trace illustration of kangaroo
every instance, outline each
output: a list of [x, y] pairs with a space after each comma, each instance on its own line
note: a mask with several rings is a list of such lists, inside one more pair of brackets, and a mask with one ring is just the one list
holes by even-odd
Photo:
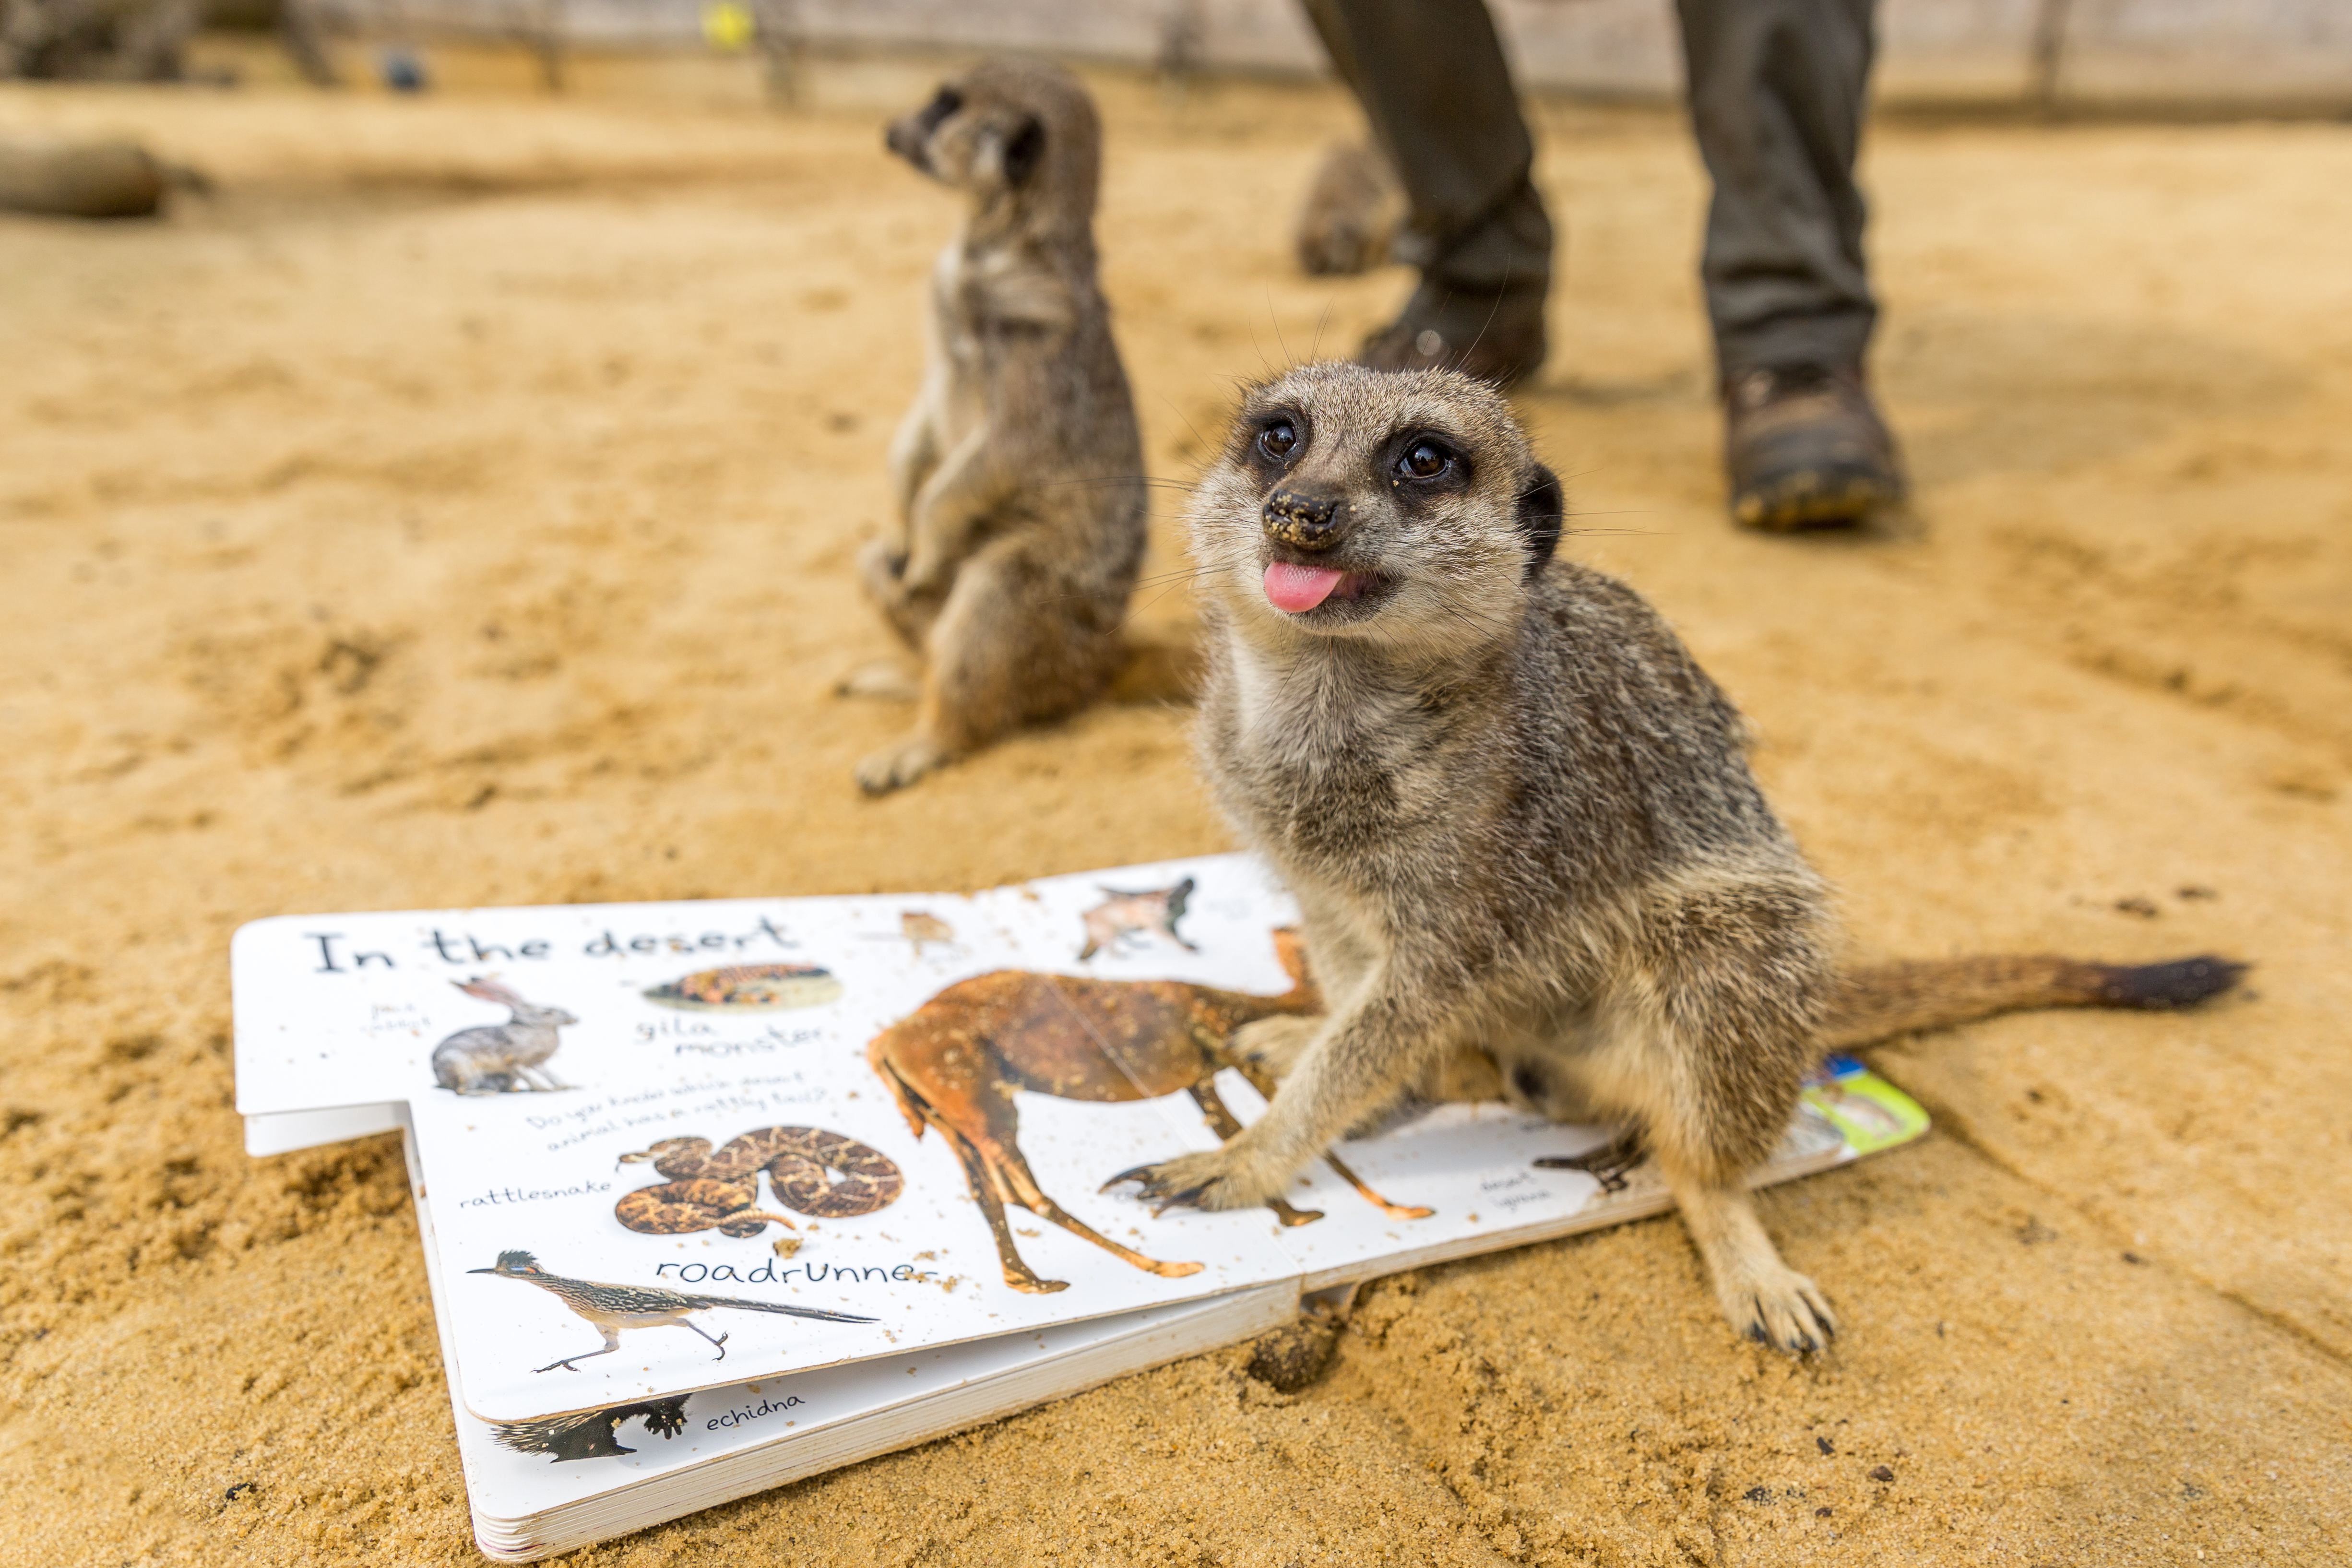
[[479, 976], [466, 982], [453, 982], [457, 989], [478, 999], [508, 1006], [512, 1014], [507, 1024], [470, 1027], [449, 1036], [436, 1047], [431, 1060], [436, 1084], [462, 1095], [562, 1090], [570, 1087], [556, 1079], [543, 1066], [559, 1047], [558, 1028], [580, 1023], [568, 1010], [532, 1005], [493, 976]]
[[[1269, 1099], [1276, 1086], [1263, 1069], [1234, 1054], [1228, 1042], [1241, 1025], [1277, 1015], [1312, 1015], [1322, 1006], [1294, 931], [1275, 931], [1277, 954], [1295, 984], [1279, 996], [1258, 996], [1173, 981], [1112, 982], [1017, 971], [999, 971], [951, 984], [871, 1041], [867, 1059], [888, 1084], [917, 1138], [935, 1126], [957, 1155], [995, 1240], [1008, 1285], [1030, 1294], [1062, 1291], [1068, 1282], [1041, 1279], [1022, 1260], [1004, 1216], [1005, 1205], [1022, 1207], [1150, 1273], [1176, 1279], [1200, 1272], [1200, 1262], [1160, 1262], [1107, 1238], [1045, 1194], [1017, 1146], [1016, 1089], [1094, 1103], [1128, 1103], [1187, 1091], [1221, 1139], [1242, 1131], [1211, 1081], [1221, 1068], [1233, 1066]], [[1335, 1156], [1326, 1162], [1360, 1194], [1396, 1219], [1422, 1218], [1433, 1211], [1391, 1204], [1363, 1184]], [[1266, 1203], [1286, 1226], [1309, 1223], [1322, 1215], [1296, 1209], [1277, 1197]]]

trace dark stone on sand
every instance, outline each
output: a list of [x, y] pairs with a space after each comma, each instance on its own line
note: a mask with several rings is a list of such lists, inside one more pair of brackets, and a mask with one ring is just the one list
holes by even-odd
[[1336, 1342], [1338, 1324], [1310, 1312], [1255, 1342], [1246, 1370], [1251, 1377], [1284, 1394], [1295, 1393], [1316, 1381], [1327, 1368]]
[[82, 142], [9, 138], [0, 140], [0, 208], [39, 215], [94, 219], [152, 216], [160, 209], [167, 181], [164, 167], [141, 147], [130, 142]]

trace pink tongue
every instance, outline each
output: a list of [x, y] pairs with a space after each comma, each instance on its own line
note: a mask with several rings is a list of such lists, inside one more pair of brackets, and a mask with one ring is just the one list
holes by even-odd
[[1333, 592], [1345, 574], [1339, 570], [1299, 565], [1277, 561], [1267, 565], [1263, 584], [1267, 599], [1276, 607], [1287, 613], [1301, 613], [1315, 608]]

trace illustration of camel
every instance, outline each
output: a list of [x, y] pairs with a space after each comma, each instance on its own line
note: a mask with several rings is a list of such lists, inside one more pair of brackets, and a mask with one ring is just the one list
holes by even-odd
[[511, 1016], [504, 1025], [473, 1026], [450, 1035], [435, 1048], [431, 1060], [436, 1084], [462, 1095], [560, 1090], [569, 1089], [542, 1066], [558, 1050], [560, 1026], [578, 1025], [578, 1018], [562, 1008], [535, 1005], [490, 975], [452, 984], [467, 994], [510, 1008]]
[[[880, 1210], [897, 1200], [903, 1189], [903, 1176], [894, 1162], [873, 1147], [836, 1132], [803, 1127], [769, 1127], [740, 1134], [715, 1152], [708, 1138], [675, 1136], [619, 1158], [621, 1164], [650, 1163], [667, 1181], [625, 1194], [614, 1206], [616, 1218], [634, 1232], [677, 1236], [713, 1228], [736, 1238], [756, 1237], [772, 1222], [796, 1230], [790, 1217], [757, 1209], [759, 1173], [766, 1170], [778, 1203], [803, 1215], [823, 1219], [855, 1217]], [[780, 1256], [797, 1250], [798, 1237], [785, 1237], [773, 1244]]]
[[[1234, 1055], [1229, 1043], [1238, 1026], [1264, 1017], [1316, 1013], [1322, 1006], [1294, 931], [1276, 931], [1276, 949], [1294, 987], [1279, 996], [1258, 996], [1173, 981], [1111, 982], [1016, 971], [997, 971], [948, 987], [870, 1042], [867, 1059], [889, 1086], [917, 1138], [935, 1126], [956, 1153], [994, 1237], [1008, 1285], [1032, 1294], [1063, 1290], [1068, 1282], [1041, 1279], [1021, 1258], [1003, 1214], [1007, 1204], [1024, 1209], [1149, 1273], [1175, 1279], [1200, 1272], [1200, 1262], [1160, 1262], [1108, 1239], [1044, 1194], [1017, 1146], [1016, 1089], [1094, 1103], [1125, 1103], [1187, 1092], [1221, 1139], [1243, 1130], [1213, 1087], [1216, 1071], [1233, 1066], [1269, 1099], [1276, 1086], [1262, 1068]], [[1334, 1155], [1326, 1162], [1361, 1195], [1396, 1219], [1422, 1218], [1433, 1211], [1391, 1204], [1367, 1186]], [[1277, 1198], [1267, 1204], [1286, 1226], [1320, 1219]]]
[[1197, 884], [1189, 876], [1170, 888], [1138, 891], [1123, 891], [1105, 887], [1097, 889], [1106, 895], [1106, 901], [1083, 911], [1080, 918], [1087, 939], [1076, 957], [1084, 962], [1102, 951], [1118, 952], [1129, 936], [1140, 933], [1160, 933], [1190, 952], [1199, 950], [1178, 932], [1176, 923], [1185, 913], [1187, 900]]

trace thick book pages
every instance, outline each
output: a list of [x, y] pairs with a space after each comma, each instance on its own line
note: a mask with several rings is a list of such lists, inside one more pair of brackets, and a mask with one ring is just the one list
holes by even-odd
[[[404, 1127], [472, 1485], [530, 1473], [541, 1488], [497, 1482], [483, 1541], [545, 1542], [549, 1509], [574, 1521], [618, 1518], [652, 1492], [714, 1500], [1044, 1399], [1096, 1377], [1252, 1333], [1301, 1292], [1656, 1213], [1669, 1199], [1605, 1129], [1554, 1126], [1496, 1103], [1444, 1105], [1337, 1148], [1269, 1208], [1154, 1214], [1119, 1173], [1220, 1140], [1263, 1111], [1258, 1084], [1221, 1059], [1236, 1026], [1318, 1006], [1287, 931], [1296, 910], [1254, 859], [1231, 855], [1064, 877], [988, 892], [283, 917], [243, 928], [233, 944], [239, 1101], [257, 1153]], [[1760, 1182], [1788, 1179], [1917, 1135], [1927, 1123], [1915, 1105], [1850, 1062], [1823, 1069]], [[835, 1414], [784, 1426], [707, 1425], [786, 1385]]]
[[[478, 1543], [493, 1559], [529, 1561], [634, 1531], [1013, 1414], [1135, 1372], [1258, 1336], [1292, 1321], [1299, 1301], [1287, 1288], [1265, 1288], [929, 1351], [900, 1358], [724, 1387], [535, 1422], [499, 1425], [476, 1418], [451, 1392], [458, 1447]], [[449, 1312], [415, 1139], [404, 1140], [445, 1361], [456, 1366]]]

